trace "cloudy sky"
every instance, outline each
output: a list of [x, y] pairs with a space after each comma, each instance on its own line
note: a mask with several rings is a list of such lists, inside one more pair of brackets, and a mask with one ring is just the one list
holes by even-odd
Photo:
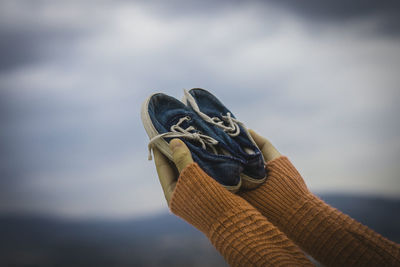
[[289, 156], [314, 193], [341, 192], [400, 197], [400, 33], [399, 6], [396, 1], [306, 1], [193, 1], [2, 1], [0, 8], [0, 212], [40, 213], [74, 217], [135, 217], [167, 210], [153, 162], [147, 161], [147, 137], [140, 121], [140, 105], [149, 94], [160, 91], [181, 99], [183, 88], [202, 87], [213, 92], [247, 125], [270, 139], [281, 152]]

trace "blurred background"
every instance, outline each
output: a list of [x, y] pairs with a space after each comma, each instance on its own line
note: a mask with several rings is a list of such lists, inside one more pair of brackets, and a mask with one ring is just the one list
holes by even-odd
[[0, 266], [220, 266], [226, 264], [202, 234], [181, 220], [169, 214], [153, 163], [147, 160], [147, 136], [140, 120], [140, 105], [150, 94], [160, 91], [181, 99], [184, 88], [200, 87], [210, 90], [248, 126], [270, 139], [281, 152], [289, 157], [304, 177], [310, 189], [329, 203], [395, 241], [400, 242], [400, 87], [400, 4], [396, 1], [302, 1], [286, 0], [254, 1], [185, 1], [181, 0], [163, 1], [52, 1], [48, 0], [26, 1], [0, 0]]

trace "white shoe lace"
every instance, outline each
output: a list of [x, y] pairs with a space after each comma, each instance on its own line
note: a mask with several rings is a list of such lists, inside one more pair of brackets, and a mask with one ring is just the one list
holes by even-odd
[[149, 154], [148, 159], [152, 161], [151, 151], [156, 141], [161, 138], [179, 138], [179, 137], [199, 142], [203, 149], [207, 149], [207, 144], [215, 154], [218, 154], [216, 149], [214, 146], [218, 144], [218, 141], [211, 137], [203, 134], [199, 132], [189, 132], [197, 130], [192, 126], [190, 126], [184, 129], [180, 126], [183, 122], [192, 119], [186, 115], [185, 117], [180, 118], [178, 122], [170, 127], [170, 132], [163, 133], [156, 136], [150, 139], [148, 146]]
[[192, 95], [186, 90], [184, 89], [185, 98], [189, 103], [194, 111], [205, 121], [218, 127], [228, 134], [233, 137], [238, 136], [240, 133], [240, 129], [239, 125], [243, 125], [241, 122], [236, 119], [232, 117], [231, 113], [228, 112], [226, 115], [221, 115], [222, 119], [222, 120], [218, 117], [211, 117], [201, 111]]

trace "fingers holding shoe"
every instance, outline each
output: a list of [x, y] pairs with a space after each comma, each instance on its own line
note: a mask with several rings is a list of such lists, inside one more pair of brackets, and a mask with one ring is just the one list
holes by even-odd
[[[170, 143], [170, 148], [172, 152], [173, 158], [173, 162], [172, 162], [156, 148], [153, 148], [154, 158], [156, 168], [158, 175], [166, 200], [169, 205], [172, 194], [174, 192], [179, 174], [184, 168], [193, 162], [193, 160], [190, 152], [186, 145], [179, 139], [173, 139]], [[175, 166], [172, 165], [175, 164]]]
[[190, 150], [188, 148], [185, 144], [184, 142], [179, 139], [172, 139], [170, 143], [170, 148], [172, 152], [173, 160], [179, 172], [180, 172], [187, 166], [192, 163], [193, 163], [193, 161]]

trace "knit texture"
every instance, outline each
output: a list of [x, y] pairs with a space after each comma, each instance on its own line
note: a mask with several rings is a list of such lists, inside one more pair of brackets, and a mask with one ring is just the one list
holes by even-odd
[[184, 169], [181, 173], [170, 203], [170, 208], [173, 213], [179, 216], [203, 232], [231, 266], [312, 266], [311, 262], [306, 258], [303, 252], [276, 227], [272, 224], [253, 207], [242, 198], [229, 192], [203, 171], [197, 164], [193, 163]]
[[302, 178], [295, 168], [286, 157], [282, 156], [268, 163], [267, 167], [268, 177], [266, 182], [255, 190], [239, 193], [245, 199], [306, 252], [326, 266], [400, 266], [400, 246], [392, 242], [322, 201], [308, 190]]

